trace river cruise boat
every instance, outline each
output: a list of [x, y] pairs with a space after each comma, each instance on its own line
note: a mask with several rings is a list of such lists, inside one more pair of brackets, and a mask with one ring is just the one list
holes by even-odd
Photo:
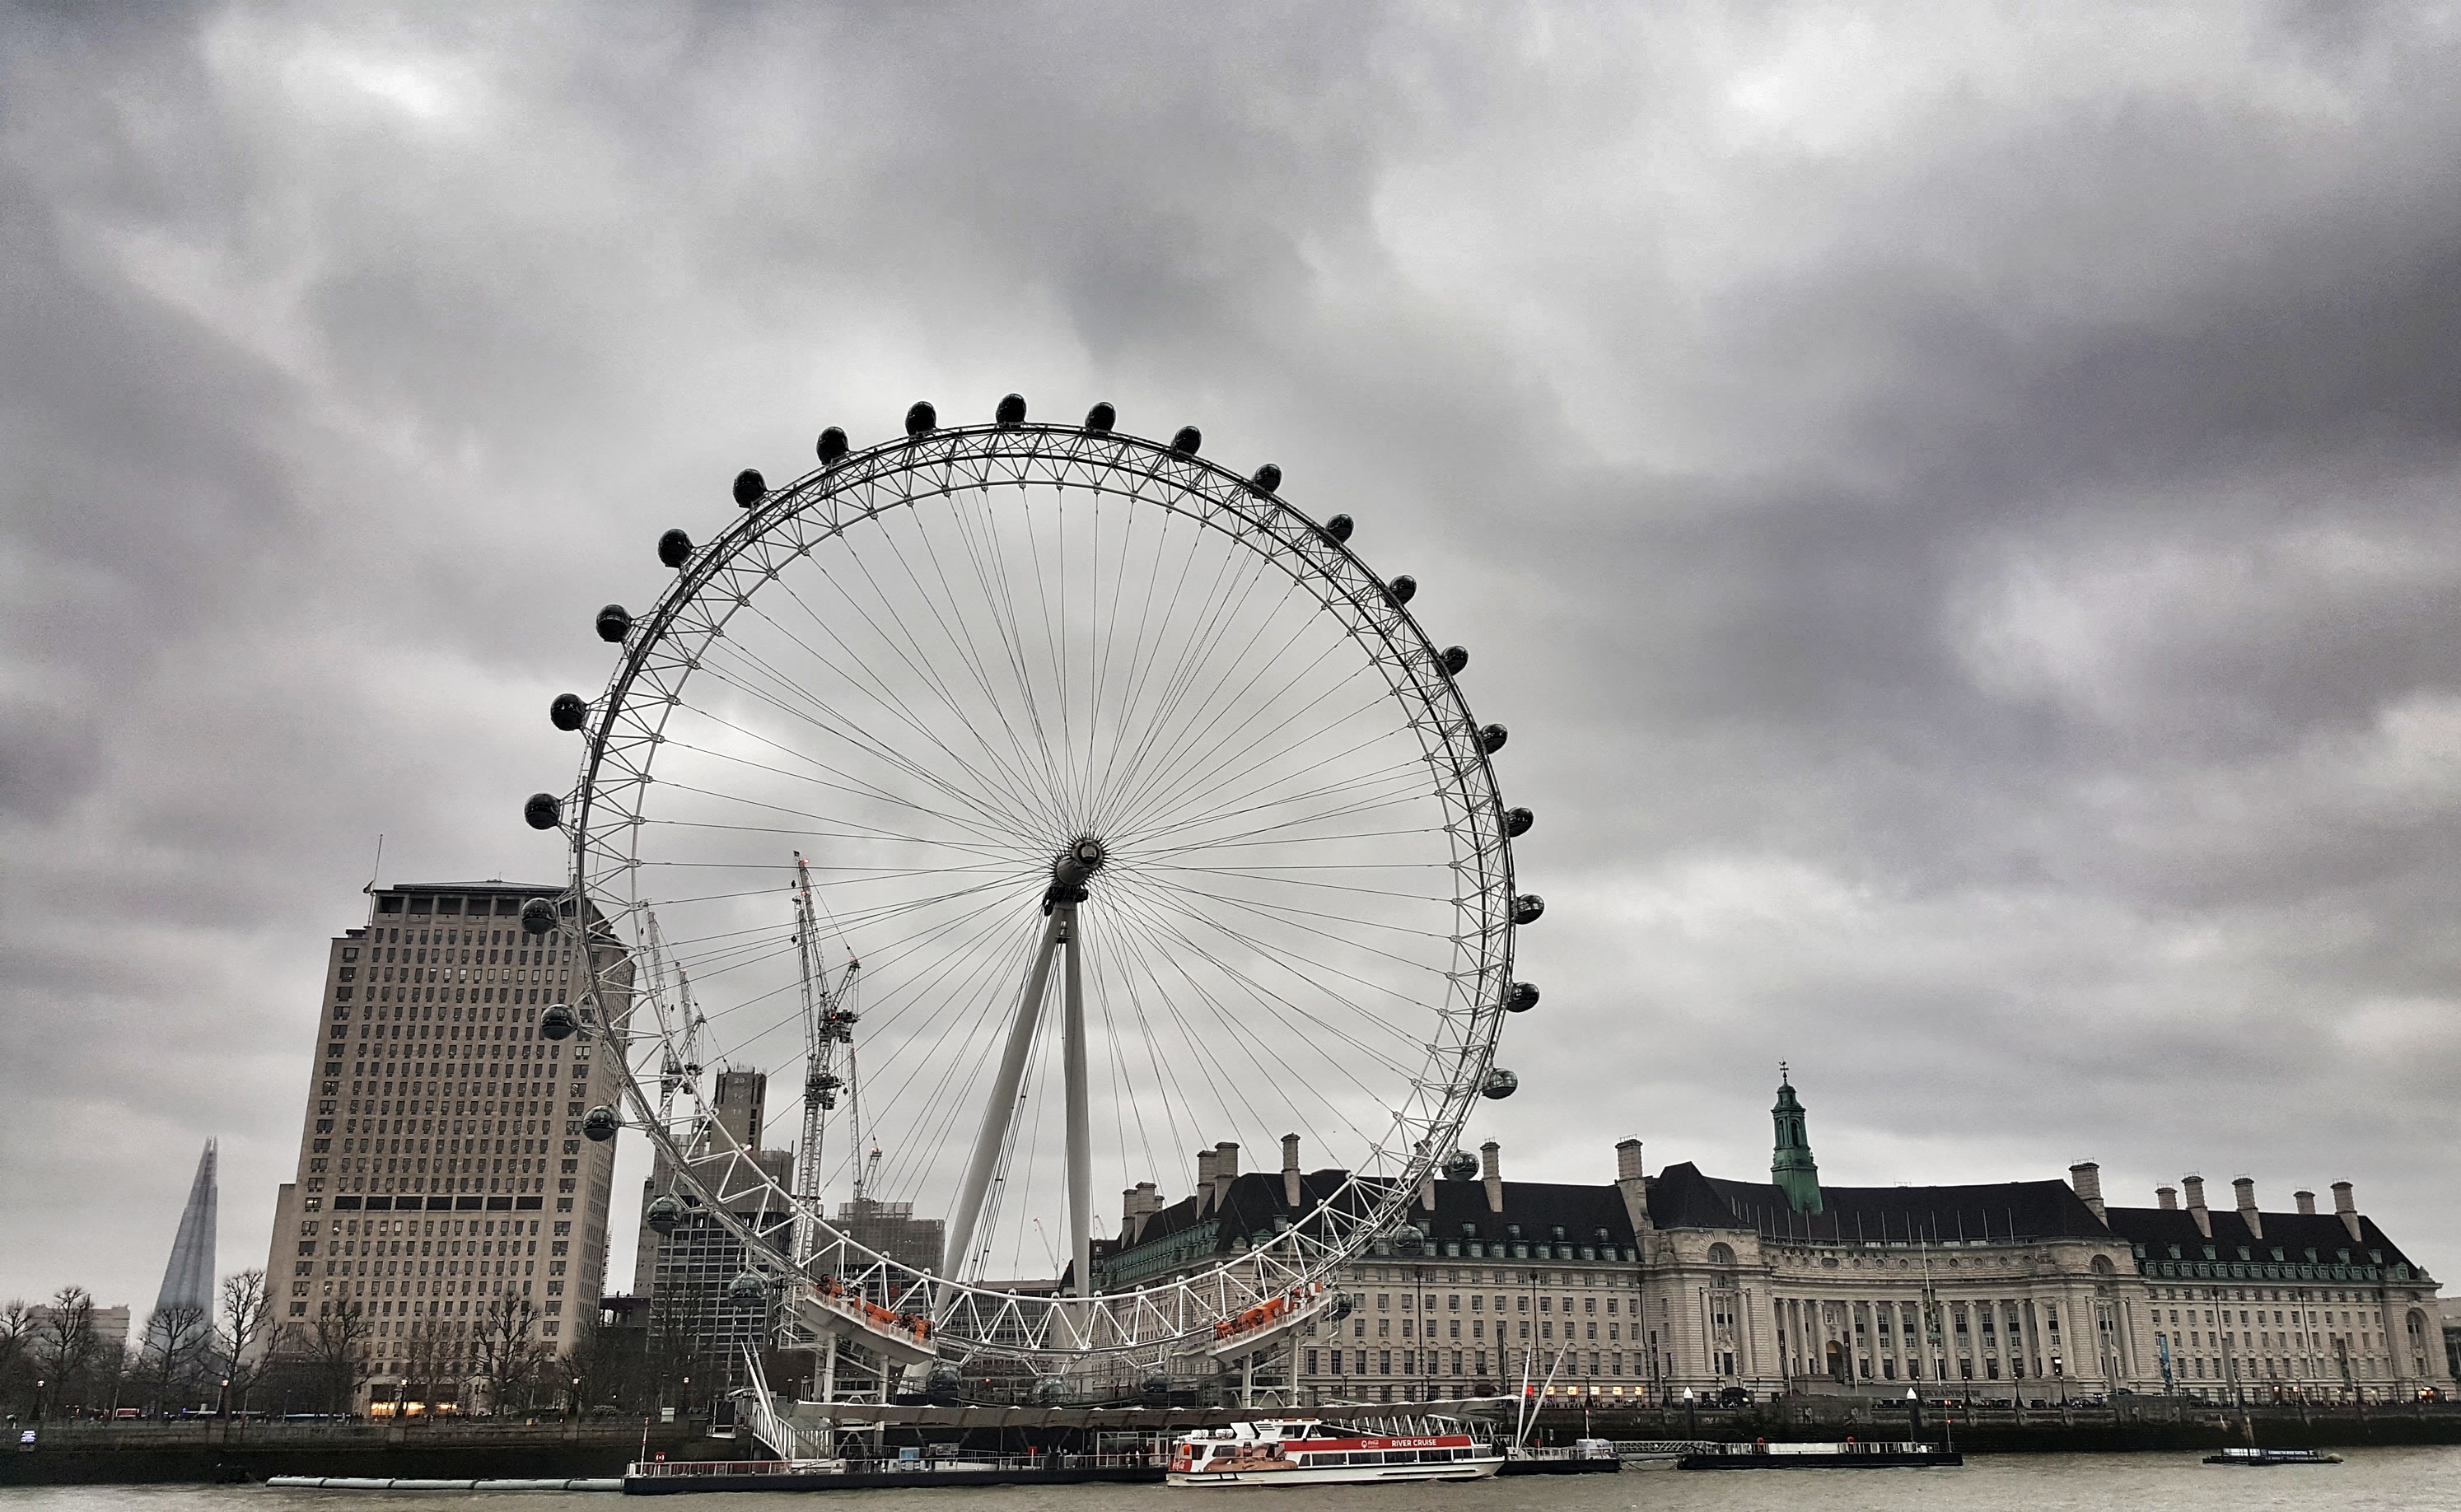
[[1477, 1439], [1462, 1422], [1443, 1418], [1412, 1419], [1398, 1423], [1329, 1423], [1314, 1418], [1261, 1419], [1191, 1433], [1175, 1443], [1166, 1472], [1167, 1483], [1174, 1486], [1277, 1485], [1481, 1480], [1496, 1475], [1506, 1457], [1499, 1446]]

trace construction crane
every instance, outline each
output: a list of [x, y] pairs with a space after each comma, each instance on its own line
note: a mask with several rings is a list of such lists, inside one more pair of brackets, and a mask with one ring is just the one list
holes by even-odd
[[[854, 992], [861, 964], [851, 957], [834, 979], [822, 962], [822, 951], [807, 862], [796, 852], [796, 940], [800, 957], [806, 1048], [803, 1129], [798, 1149], [795, 1186], [797, 1204], [796, 1260], [807, 1260], [816, 1245], [815, 1217], [820, 1212], [824, 1117], [836, 1108], [841, 1091], [852, 1097]], [[864, 1177], [859, 1120], [853, 1130], [857, 1197], [862, 1195]], [[846, 1046], [845, 1076], [838, 1074], [839, 1046]]]
[[[667, 1041], [661, 1065], [658, 1117], [661, 1128], [672, 1128], [674, 1096], [681, 1086], [696, 1085], [702, 1069], [697, 1062], [696, 1048], [705, 1021], [693, 1001], [687, 973], [679, 961], [672, 963], [676, 984], [678, 1017], [684, 1028], [679, 1046], [673, 1035], [662, 1035]], [[652, 911], [646, 921], [647, 970], [653, 1013], [662, 1030], [668, 1026], [666, 990], [669, 961], [656, 915]]]

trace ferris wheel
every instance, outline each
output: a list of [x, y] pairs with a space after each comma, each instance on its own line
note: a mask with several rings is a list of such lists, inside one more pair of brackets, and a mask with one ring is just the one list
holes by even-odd
[[[987, 425], [943, 427], [928, 402], [911, 407], [902, 436], [864, 450], [824, 430], [815, 471], [774, 490], [753, 470], [735, 479], [739, 515], [701, 545], [678, 528], [657, 543], [672, 579], [649, 610], [602, 609], [596, 628], [621, 654], [599, 697], [558, 696], [550, 718], [584, 740], [575, 788], [530, 799], [529, 821], [569, 837], [573, 906], [602, 932], [586, 994], [544, 1026], [605, 1042], [626, 1066], [625, 1106], [590, 1109], [584, 1133], [643, 1132], [668, 1185], [649, 1214], [663, 1228], [688, 1211], [725, 1225], [754, 1258], [737, 1287], [782, 1307], [782, 1329], [844, 1340], [899, 1365], [958, 1367], [994, 1355], [1052, 1378], [1089, 1362], [1152, 1367], [1329, 1301], [1324, 1278], [1373, 1241], [1408, 1230], [1423, 1184], [1449, 1163], [1471, 1108], [1516, 1086], [1493, 1057], [1503, 1018], [1538, 996], [1512, 977], [1514, 935], [1544, 905], [1514, 887], [1511, 842], [1532, 820], [1500, 799], [1493, 761], [1507, 732], [1474, 720], [1464, 689], [1467, 651], [1433, 643], [1408, 609], [1416, 584], [1368, 570], [1345, 514], [1316, 522], [1281, 499], [1277, 466], [1242, 476], [1203, 458], [1193, 426], [1162, 442], [1120, 433], [1108, 403], [1073, 425], [1033, 424], [1013, 394]], [[759, 1071], [786, 1094], [765, 1127], [723, 1107], [703, 1070]], [[1215, 1203], [1241, 1149], [1292, 1168], [1263, 1205]]]

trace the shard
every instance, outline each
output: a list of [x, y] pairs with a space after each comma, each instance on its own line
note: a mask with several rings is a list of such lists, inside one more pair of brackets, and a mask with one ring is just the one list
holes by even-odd
[[217, 1140], [206, 1139], [175, 1239], [156, 1306], [158, 1316], [176, 1307], [196, 1307], [210, 1318], [214, 1302], [218, 1206]]

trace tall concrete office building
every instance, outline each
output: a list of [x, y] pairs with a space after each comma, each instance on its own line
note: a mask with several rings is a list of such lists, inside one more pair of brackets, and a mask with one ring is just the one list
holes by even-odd
[[[521, 926], [525, 900], [560, 897], [562, 884], [491, 882], [396, 885], [371, 890], [367, 924], [333, 938], [316, 1022], [295, 1178], [279, 1188], [268, 1271], [279, 1349], [312, 1350], [321, 1320], [352, 1316], [370, 1368], [369, 1399], [455, 1400], [478, 1368], [481, 1336], [512, 1322], [545, 1352], [564, 1353], [599, 1306], [615, 1142], [583, 1139], [582, 1118], [591, 1105], [616, 1102], [622, 1072], [595, 1033], [601, 1018], [621, 1024], [631, 1010], [631, 963], [595, 915], [576, 921], [568, 903], [555, 930], [534, 936]], [[558, 1043], [539, 1035], [540, 1012], [555, 1002], [573, 1003], [590, 1032]], [[584, 1001], [593, 965], [604, 1002], [594, 1009]]]

